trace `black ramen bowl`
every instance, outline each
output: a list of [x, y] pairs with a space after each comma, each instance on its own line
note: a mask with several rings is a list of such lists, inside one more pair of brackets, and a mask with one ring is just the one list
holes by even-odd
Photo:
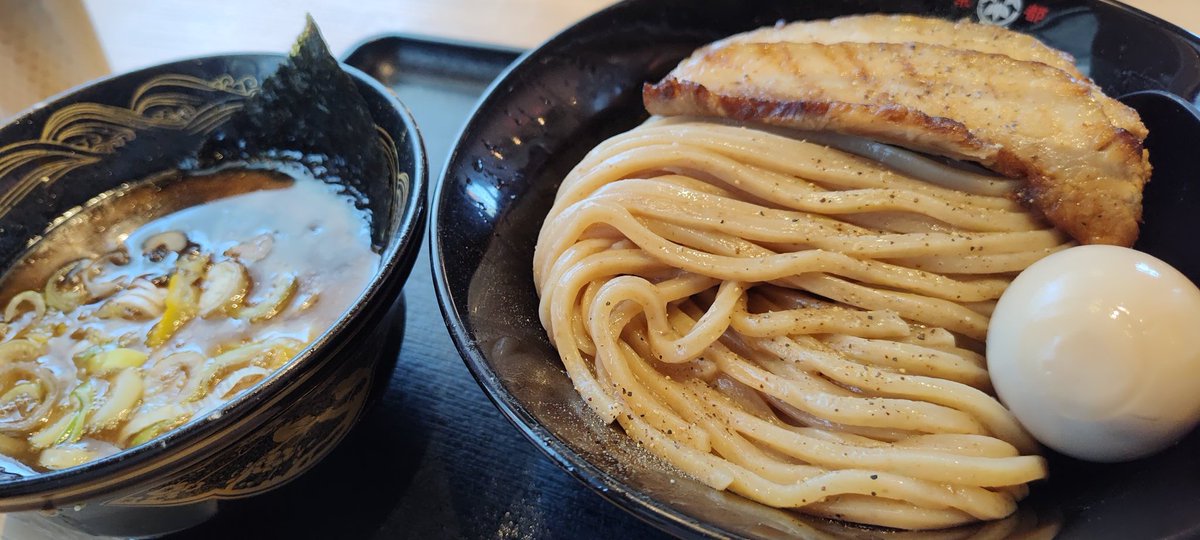
[[[719, 38], [784, 20], [814, 19], [869, 12], [912, 13], [1006, 24], [1074, 55], [1081, 68], [1109, 93], [1138, 108], [1152, 133], [1147, 142], [1155, 174], [1146, 191], [1144, 228], [1138, 247], [1166, 260], [1200, 283], [1200, 256], [1194, 235], [1200, 232], [1200, 185], [1194, 180], [1200, 158], [1194, 149], [1200, 128], [1193, 105], [1200, 90], [1200, 38], [1117, 2], [1098, 0], [832, 0], [828, 2], [716, 0], [629, 0], [595, 14], [558, 35], [514, 64], [490, 89], [461, 134], [437, 189], [431, 232], [435, 281], [446, 322], [468, 367], [500, 410], [538, 447], [598, 494], [645, 520], [674, 534], [726, 537], [844, 536], [877, 537], [883, 533], [769, 508], [732, 494], [712, 490], [659, 464], [616, 427], [602, 424], [576, 393], [538, 319], [531, 265], [536, 236], [562, 178], [594, 145], [645, 120], [641, 84], [658, 80], [696, 47]], [[1069, 538], [1126, 538], [1188, 536], [1200, 533], [1200, 436], [1195, 435], [1152, 458], [1119, 465], [1091, 465], [1051, 455], [1051, 479], [1037, 483], [1014, 520], [970, 527], [941, 538], [983, 533], [989, 538], [1031, 528]], [[904, 537], [925, 535], [891, 532]]]
[[[388, 379], [399, 341], [394, 307], [417, 254], [424, 228], [427, 175], [426, 160], [419, 132], [409, 112], [388, 90], [354, 68], [345, 67], [365, 102], [388, 161], [385, 173], [372, 178], [322, 178], [320, 164], [361, 150], [357, 148], [333, 148], [326, 157], [289, 155], [287, 133], [255, 134], [277, 151], [264, 158], [248, 147], [245, 159], [275, 161], [293, 159], [327, 182], [342, 183], [364, 196], [362, 203], [371, 213], [371, 234], [382, 261], [368, 286], [331, 328], [283, 368], [221, 408], [147, 444], [74, 468], [27, 477], [0, 476], [0, 512], [36, 511], [86, 533], [123, 536], [158, 535], [192, 526], [215, 515], [220, 500], [244, 498], [278, 487], [313, 466], [343, 438], [378, 390], [373, 381]], [[176, 62], [100, 80], [52, 99], [0, 128], [0, 267], [9, 267], [54, 219], [100, 194], [142, 179], [196, 165], [188, 155], [229, 120], [284, 59], [284, 55], [248, 54], [219, 56]]]

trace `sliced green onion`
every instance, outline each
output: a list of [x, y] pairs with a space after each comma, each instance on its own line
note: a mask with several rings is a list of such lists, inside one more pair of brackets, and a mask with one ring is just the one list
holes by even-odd
[[199, 302], [199, 313], [201, 317], [207, 318], [216, 315], [227, 315], [235, 312], [240, 304], [244, 299], [249, 287], [249, 280], [245, 268], [237, 262], [232, 260], [226, 260], [214, 264], [207, 272]]
[[100, 457], [99, 453], [83, 448], [67, 447], [69, 448], [55, 447], [43, 450], [39, 455], [38, 464], [48, 469], [55, 470], [60, 470], [80, 465], [96, 459]]
[[176, 331], [196, 316], [199, 308], [199, 298], [201, 293], [199, 283], [204, 276], [209, 257], [201, 254], [189, 254], [180, 258], [176, 264], [176, 268], [169, 281], [163, 316], [148, 334], [147, 345], [151, 347], [159, 347], [172, 337]]
[[137, 370], [132, 368], [124, 368], [114, 379], [108, 390], [104, 401], [91, 416], [87, 423], [87, 432], [101, 431], [113, 427], [127, 416], [134, 408], [143, 395], [144, 383]]
[[104, 348], [99, 345], [94, 345], [87, 348], [73, 356], [73, 360], [77, 367], [81, 368], [90, 365], [92, 358], [101, 353], [104, 352]]
[[288, 274], [279, 274], [273, 279], [270, 290], [260, 302], [254, 305], [243, 305], [238, 314], [238, 318], [256, 322], [270, 319], [282, 311], [288, 302], [294, 295], [297, 289], [296, 277]]
[[128, 368], [142, 366], [148, 358], [147, 354], [141, 351], [127, 348], [116, 348], [111, 350], [99, 352], [92, 355], [86, 361], [89, 373], [102, 374]]
[[172, 420], [162, 420], [146, 428], [139, 432], [130, 439], [127, 447], [133, 447], [138, 446], [155, 438], [162, 433], [168, 430], [173, 422]]
[[190, 393], [183, 395], [183, 401], [188, 402], [201, 399], [212, 390], [209, 385], [213, 378], [232, 370], [247, 366], [258, 366], [273, 370], [281, 366], [290, 360], [304, 348], [304, 343], [296, 339], [279, 337], [249, 344], [224, 352], [205, 363], [199, 373], [191, 374], [188, 386]]
[[30, 438], [30, 444], [36, 448], [45, 448], [62, 444], [68, 444], [78, 441], [82, 435], [86, 417], [91, 407], [93, 398], [93, 391], [90, 382], [79, 385], [69, 394], [72, 406], [70, 411], [56, 422], [34, 434]]
[[130, 441], [125, 447], [131, 447], [149, 440], [162, 433], [188, 420], [195, 413], [195, 408], [177, 403], [170, 403], [150, 408], [143, 406], [138, 412], [122, 425], [117, 436], [117, 441]]

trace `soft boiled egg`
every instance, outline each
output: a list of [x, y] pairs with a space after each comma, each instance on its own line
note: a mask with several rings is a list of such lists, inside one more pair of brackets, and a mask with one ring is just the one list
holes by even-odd
[[1130, 460], [1158, 452], [1189, 432], [1200, 419], [1200, 289], [1170, 265], [1148, 254], [1115, 246], [1092, 245], [1069, 248], [1046, 257], [1021, 272], [1003, 294], [993, 312], [987, 337], [988, 366], [996, 393], [1035, 438], [1058, 452], [1085, 460], [1107, 462]]

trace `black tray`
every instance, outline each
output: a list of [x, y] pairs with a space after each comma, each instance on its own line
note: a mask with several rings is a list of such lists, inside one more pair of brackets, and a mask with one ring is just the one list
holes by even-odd
[[[647, 538], [662, 534], [608, 503], [568, 475], [520, 435], [488, 400], [465, 367], [448, 334], [434, 296], [427, 247], [423, 249], [404, 290], [406, 326], [396, 368], [385, 392], [345, 441], [319, 465], [283, 488], [250, 499], [222, 502], [216, 519], [171, 538]], [[447, 154], [483, 90], [521, 51], [403, 36], [385, 36], [361, 42], [344, 60], [390, 86], [413, 113], [420, 127], [429, 156], [431, 179], [439, 178]]]

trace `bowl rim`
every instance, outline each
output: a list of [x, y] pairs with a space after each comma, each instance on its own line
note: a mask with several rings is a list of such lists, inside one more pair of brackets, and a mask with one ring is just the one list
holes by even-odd
[[[626, 484], [578, 454], [563, 440], [556, 436], [536, 419], [526, 406], [503, 387], [502, 379], [491, 368], [470, 327], [466, 315], [469, 305], [466, 296], [460, 299], [449, 287], [445, 262], [445, 247], [440, 239], [441, 231], [449, 225], [441, 218], [452, 204], [447, 193], [451, 165], [457, 161], [467, 142], [464, 137], [477, 130], [481, 122], [479, 113], [505, 97], [500, 89], [514, 84], [541, 57], [551, 54], [564, 44], [576, 40], [581, 28], [592, 26], [633, 5], [646, 3], [651, 0], [622, 0], [577, 21], [517, 58], [487, 87], [458, 133], [451, 151], [443, 163], [442, 173], [433, 187], [433, 205], [430, 212], [429, 240], [434, 288], [443, 318], [455, 346], [471, 374], [489, 399], [526, 439], [571, 476], [620, 509], [672, 535], [683, 537], [735, 538], [739, 535], [707, 521], [695, 518]], [[1113, 0], [1084, 0], [1093, 6], [1102, 5], [1180, 36], [1200, 47], [1200, 35], [1135, 7]], [[1200, 531], [1199, 519], [1190, 531]]]
[[[329, 328], [287, 363], [245, 393], [147, 443], [78, 466], [0, 482], [0, 512], [46, 509], [102, 498], [106, 500], [126, 495], [133, 490], [152, 487], [158, 480], [177, 473], [235, 444], [248, 431], [266, 422], [271, 415], [258, 414], [291, 397], [364, 330], [362, 323], [384, 314], [397, 296], [419, 251], [425, 227], [428, 184], [428, 159], [419, 127], [407, 106], [389, 89], [364, 72], [339, 61], [339, 66], [352, 77], [360, 91], [367, 87], [389, 106], [407, 137], [396, 145], [413, 153], [413, 170], [399, 172], [409, 175], [405, 197], [393, 211], [394, 233], [380, 252], [381, 263], [364, 290]], [[197, 64], [243, 60], [261, 68], [263, 61], [282, 61], [287, 55], [275, 52], [241, 52], [190, 57], [105, 76], [74, 87], [36, 103], [1, 125], [0, 130], [22, 123], [32, 124], [31, 116], [98, 87], [123, 79], [138, 80]]]

